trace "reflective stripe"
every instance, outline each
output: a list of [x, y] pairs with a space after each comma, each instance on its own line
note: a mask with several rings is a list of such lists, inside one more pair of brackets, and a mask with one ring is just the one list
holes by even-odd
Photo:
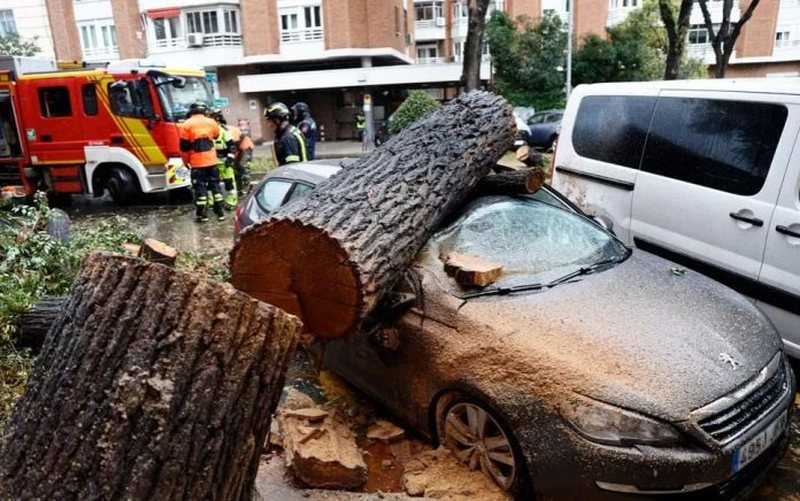
[[[298, 142], [300, 146], [301, 152], [302, 161], [307, 161], [308, 159], [307, 151], [306, 147], [305, 138], [301, 131], [299, 129], [295, 129], [293, 132], [294, 137]], [[287, 161], [290, 161], [290, 157], [287, 157]], [[300, 161], [299, 159], [294, 161]]]
[[300, 157], [296, 155], [288, 155], [286, 158], [286, 162], [300, 162]]

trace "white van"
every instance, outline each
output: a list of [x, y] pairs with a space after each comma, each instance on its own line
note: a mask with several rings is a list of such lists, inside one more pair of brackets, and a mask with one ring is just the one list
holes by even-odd
[[779, 329], [789, 354], [800, 359], [800, 115], [800, 79], [743, 79], [599, 84], [578, 86], [569, 99], [554, 160], [554, 186], [589, 214], [613, 226], [613, 230], [624, 242], [663, 256], [711, 276], [753, 299]]

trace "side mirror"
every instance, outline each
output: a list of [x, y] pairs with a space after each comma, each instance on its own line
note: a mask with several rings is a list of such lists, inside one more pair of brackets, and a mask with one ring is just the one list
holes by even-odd
[[609, 217], [602, 215], [591, 216], [591, 218], [596, 224], [614, 235], [614, 229], [613, 231], [614, 226], [613, 222]]
[[172, 86], [181, 89], [185, 87], [186, 85], [186, 78], [178, 76], [174, 76], [171, 82]]

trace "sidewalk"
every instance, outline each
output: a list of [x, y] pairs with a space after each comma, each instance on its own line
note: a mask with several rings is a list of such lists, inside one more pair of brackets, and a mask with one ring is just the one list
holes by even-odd
[[[361, 148], [361, 143], [358, 141], [318, 141], [316, 144], [316, 159], [333, 159], [351, 157], [358, 157], [364, 154]], [[254, 156], [261, 157], [271, 156], [271, 142], [266, 142], [255, 147]]]

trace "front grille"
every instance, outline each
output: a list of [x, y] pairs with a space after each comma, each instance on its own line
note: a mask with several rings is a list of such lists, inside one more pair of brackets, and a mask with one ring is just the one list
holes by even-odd
[[697, 422], [701, 429], [714, 439], [723, 444], [729, 442], [739, 436], [752, 426], [760, 422], [763, 416], [773, 409], [788, 389], [788, 383], [782, 362], [778, 368], [766, 381], [729, 407], [724, 409], [718, 413], [707, 417]]

